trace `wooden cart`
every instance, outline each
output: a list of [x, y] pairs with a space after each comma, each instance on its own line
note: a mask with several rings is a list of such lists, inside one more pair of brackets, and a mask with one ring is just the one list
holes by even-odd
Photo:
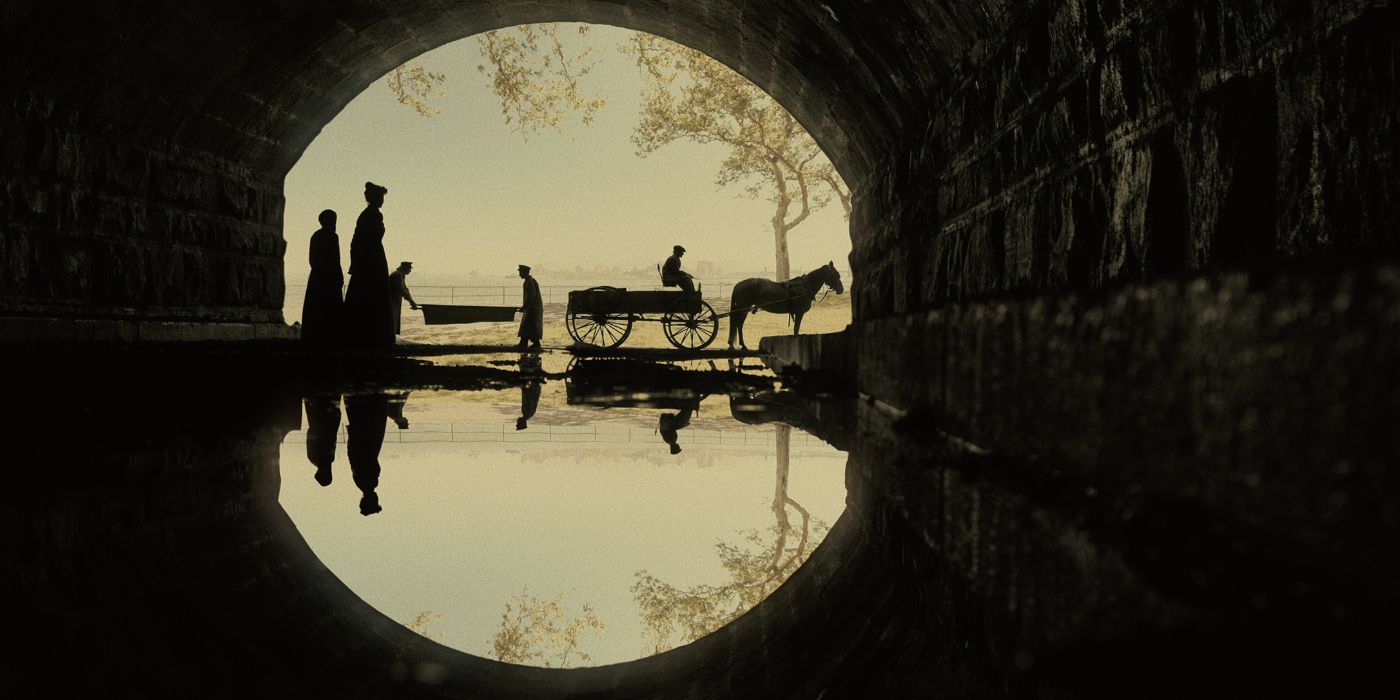
[[568, 334], [579, 343], [604, 348], [614, 348], [626, 341], [635, 322], [661, 322], [664, 334], [674, 347], [685, 350], [697, 350], [709, 346], [718, 334], [718, 316], [710, 305], [702, 299], [699, 291], [629, 291], [625, 288], [595, 287], [589, 289], [570, 291], [565, 318]]

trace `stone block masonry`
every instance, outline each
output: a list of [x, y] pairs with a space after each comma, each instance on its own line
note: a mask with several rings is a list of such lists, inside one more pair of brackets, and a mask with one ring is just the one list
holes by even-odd
[[3, 249], [0, 261], [0, 316], [15, 318], [79, 318], [87, 322], [196, 322], [280, 325], [283, 288], [280, 183], [268, 181], [233, 163], [179, 149], [160, 150], [119, 136], [81, 133], [32, 107], [9, 115], [4, 131], [26, 135], [10, 148], [0, 203]]
[[1255, 268], [1314, 255], [1394, 255], [1400, 248], [1400, 206], [1395, 198], [1400, 47], [1394, 28], [1400, 21], [1393, 3], [1170, 0], [1128, 4], [1109, 0], [1029, 3], [983, 62], [965, 64], [956, 89], [928, 104], [930, 118], [875, 168], [853, 221], [856, 315], [868, 319], [961, 301], [1110, 286], [1208, 271]]

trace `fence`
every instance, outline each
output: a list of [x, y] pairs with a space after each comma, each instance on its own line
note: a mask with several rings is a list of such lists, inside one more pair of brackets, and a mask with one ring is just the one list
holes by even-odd
[[[656, 428], [629, 426], [593, 426], [539, 425], [517, 432], [514, 423], [486, 425], [452, 423], [448, 424], [415, 424], [404, 430], [389, 429], [385, 436], [385, 443], [598, 443], [612, 444], [661, 442]], [[680, 443], [687, 446], [751, 447], [772, 447], [775, 443], [775, 433], [770, 431], [701, 429], [686, 427], [678, 432]], [[793, 431], [790, 438], [790, 449], [816, 448], [831, 449], [826, 443], [809, 434]], [[286, 443], [306, 443], [305, 431], [294, 431], [287, 435]], [[343, 426], [337, 433], [337, 442], [344, 444], [348, 434]]]
[[[410, 291], [417, 303], [474, 305], [481, 306], [518, 306], [522, 297], [522, 288], [519, 284], [495, 286], [465, 285], [410, 285]], [[565, 304], [568, 300], [568, 293], [595, 285], [541, 285], [541, 294], [545, 304]], [[700, 288], [703, 298], [712, 302], [728, 300], [734, 281], [702, 282]], [[299, 303], [304, 296], [306, 284], [288, 284], [286, 288], [286, 300]], [[644, 283], [630, 285], [626, 282], [613, 285], [631, 290], [666, 289], [659, 285]]]

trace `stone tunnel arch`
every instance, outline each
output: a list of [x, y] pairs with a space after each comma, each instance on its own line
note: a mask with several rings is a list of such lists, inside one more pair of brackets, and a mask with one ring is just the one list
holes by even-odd
[[[0, 340], [243, 339], [277, 334], [282, 327], [282, 177], [318, 131], [357, 91], [406, 59], [459, 36], [529, 21], [586, 21], [649, 31], [707, 52], [763, 87], [803, 122], [845, 176], [859, 203], [852, 217], [855, 377], [862, 391], [916, 420], [936, 418], [957, 444], [995, 446], [998, 459], [1103, 493], [1145, 495], [1251, 523], [1292, 543], [1317, 545], [1311, 562], [1359, 582], [1392, 580], [1400, 565], [1393, 550], [1333, 547], [1317, 527], [1341, 534], [1389, 522], [1375, 541], [1394, 541], [1393, 514], [1396, 383], [1374, 381], [1394, 374], [1400, 207], [1394, 115], [1400, 112], [1400, 5], [1384, 0], [1279, 3], [1272, 0], [823, 0], [270, 0], [230, 3], [11, 0], [0, 9], [0, 284]], [[920, 531], [953, 493], [870, 494], [883, 519], [862, 524], [894, 581], [926, 587], [931, 577], [902, 576], [885, 524], [913, 532], [911, 549], [973, 552], [967, 559], [937, 558], [939, 569], [996, 599], [978, 578], [985, 544], [976, 528]], [[1324, 479], [1343, 466], [1359, 506], [1339, 510]], [[1126, 264], [1128, 240], [1151, 259], [1155, 230], [1168, 231], [1161, 267]], [[932, 619], [942, 613], [936, 584], [917, 599]], [[1260, 259], [1278, 261], [1278, 276], [1250, 276], [1244, 268]], [[896, 490], [903, 475], [890, 464], [869, 481]], [[1153, 154], [1169, 150], [1174, 161], [1157, 160], [1159, 194], [1152, 198]]]

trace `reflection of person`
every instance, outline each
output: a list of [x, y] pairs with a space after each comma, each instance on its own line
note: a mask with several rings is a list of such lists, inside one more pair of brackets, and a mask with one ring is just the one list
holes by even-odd
[[409, 303], [412, 310], [417, 310], [419, 306], [413, 298], [406, 284], [406, 278], [412, 271], [412, 262], [405, 261], [400, 263], [399, 267], [389, 275], [390, 312], [393, 334], [398, 336], [401, 332], [401, 319], [402, 301], [406, 299]]
[[524, 281], [523, 286], [522, 317], [518, 334], [520, 340], [516, 347], [520, 349], [527, 348], [527, 341], [532, 349], [541, 349], [541, 343], [543, 324], [542, 298], [538, 283], [530, 274], [531, 267], [522, 264], [518, 266], [518, 274]]
[[309, 261], [311, 270], [308, 279], [302, 314], [302, 338], [309, 342], [323, 345], [338, 340], [341, 329], [343, 276], [341, 266], [339, 238], [336, 231], [337, 213], [329, 209], [321, 212], [318, 218], [321, 226], [311, 237], [309, 248]]
[[404, 430], [409, 428], [409, 422], [403, 413], [410, 392], [405, 391], [401, 392], [397, 392], [387, 397], [388, 407], [388, 416], [395, 424], [399, 430]]
[[669, 287], [680, 287], [682, 291], [691, 292], [695, 291], [692, 275], [681, 270], [681, 259], [687, 250], [679, 245], [674, 245], [673, 253], [665, 262], [662, 269], [662, 285]]
[[682, 451], [678, 441], [678, 431], [688, 426], [691, 420], [693, 408], [686, 408], [675, 414], [661, 414], [658, 419], [658, 429], [663, 441], [670, 445], [670, 454], [677, 454]]
[[383, 247], [384, 225], [381, 210], [388, 189], [367, 181], [364, 193], [367, 205], [357, 220], [351, 244], [350, 280], [345, 297], [345, 320], [348, 339], [364, 345], [392, 345], [393, 337], [390, 314], [387, 260]]
[[539, 381], [532, 379], [526, 382], [521, 388], [521, 414], [516, 423], [516, 430], [525, 430], [528, 426], [528, 420], [535, 415], [541, 393], [541, 385]]
[[332, 481], [332, 467], [335, 456], [337, 436], [341, 418], [340, 396], [332, 398], [306, 398], [304, 402], [308, 423], [306, 438], [307, 459], [317, 468], [314, 479], [322, 486], [328, 486]]
[[388, 412], [388, 399], [381, 393], [344, 397], [345, 411], [348, 419], [347, 432], [347, 453], [355, 483], [362, 493], [360, 504], [360, 513], [366, 516], [383, 511], [376, 491], [379, 481], [380, 471], [379, 456], [384, 439]]

